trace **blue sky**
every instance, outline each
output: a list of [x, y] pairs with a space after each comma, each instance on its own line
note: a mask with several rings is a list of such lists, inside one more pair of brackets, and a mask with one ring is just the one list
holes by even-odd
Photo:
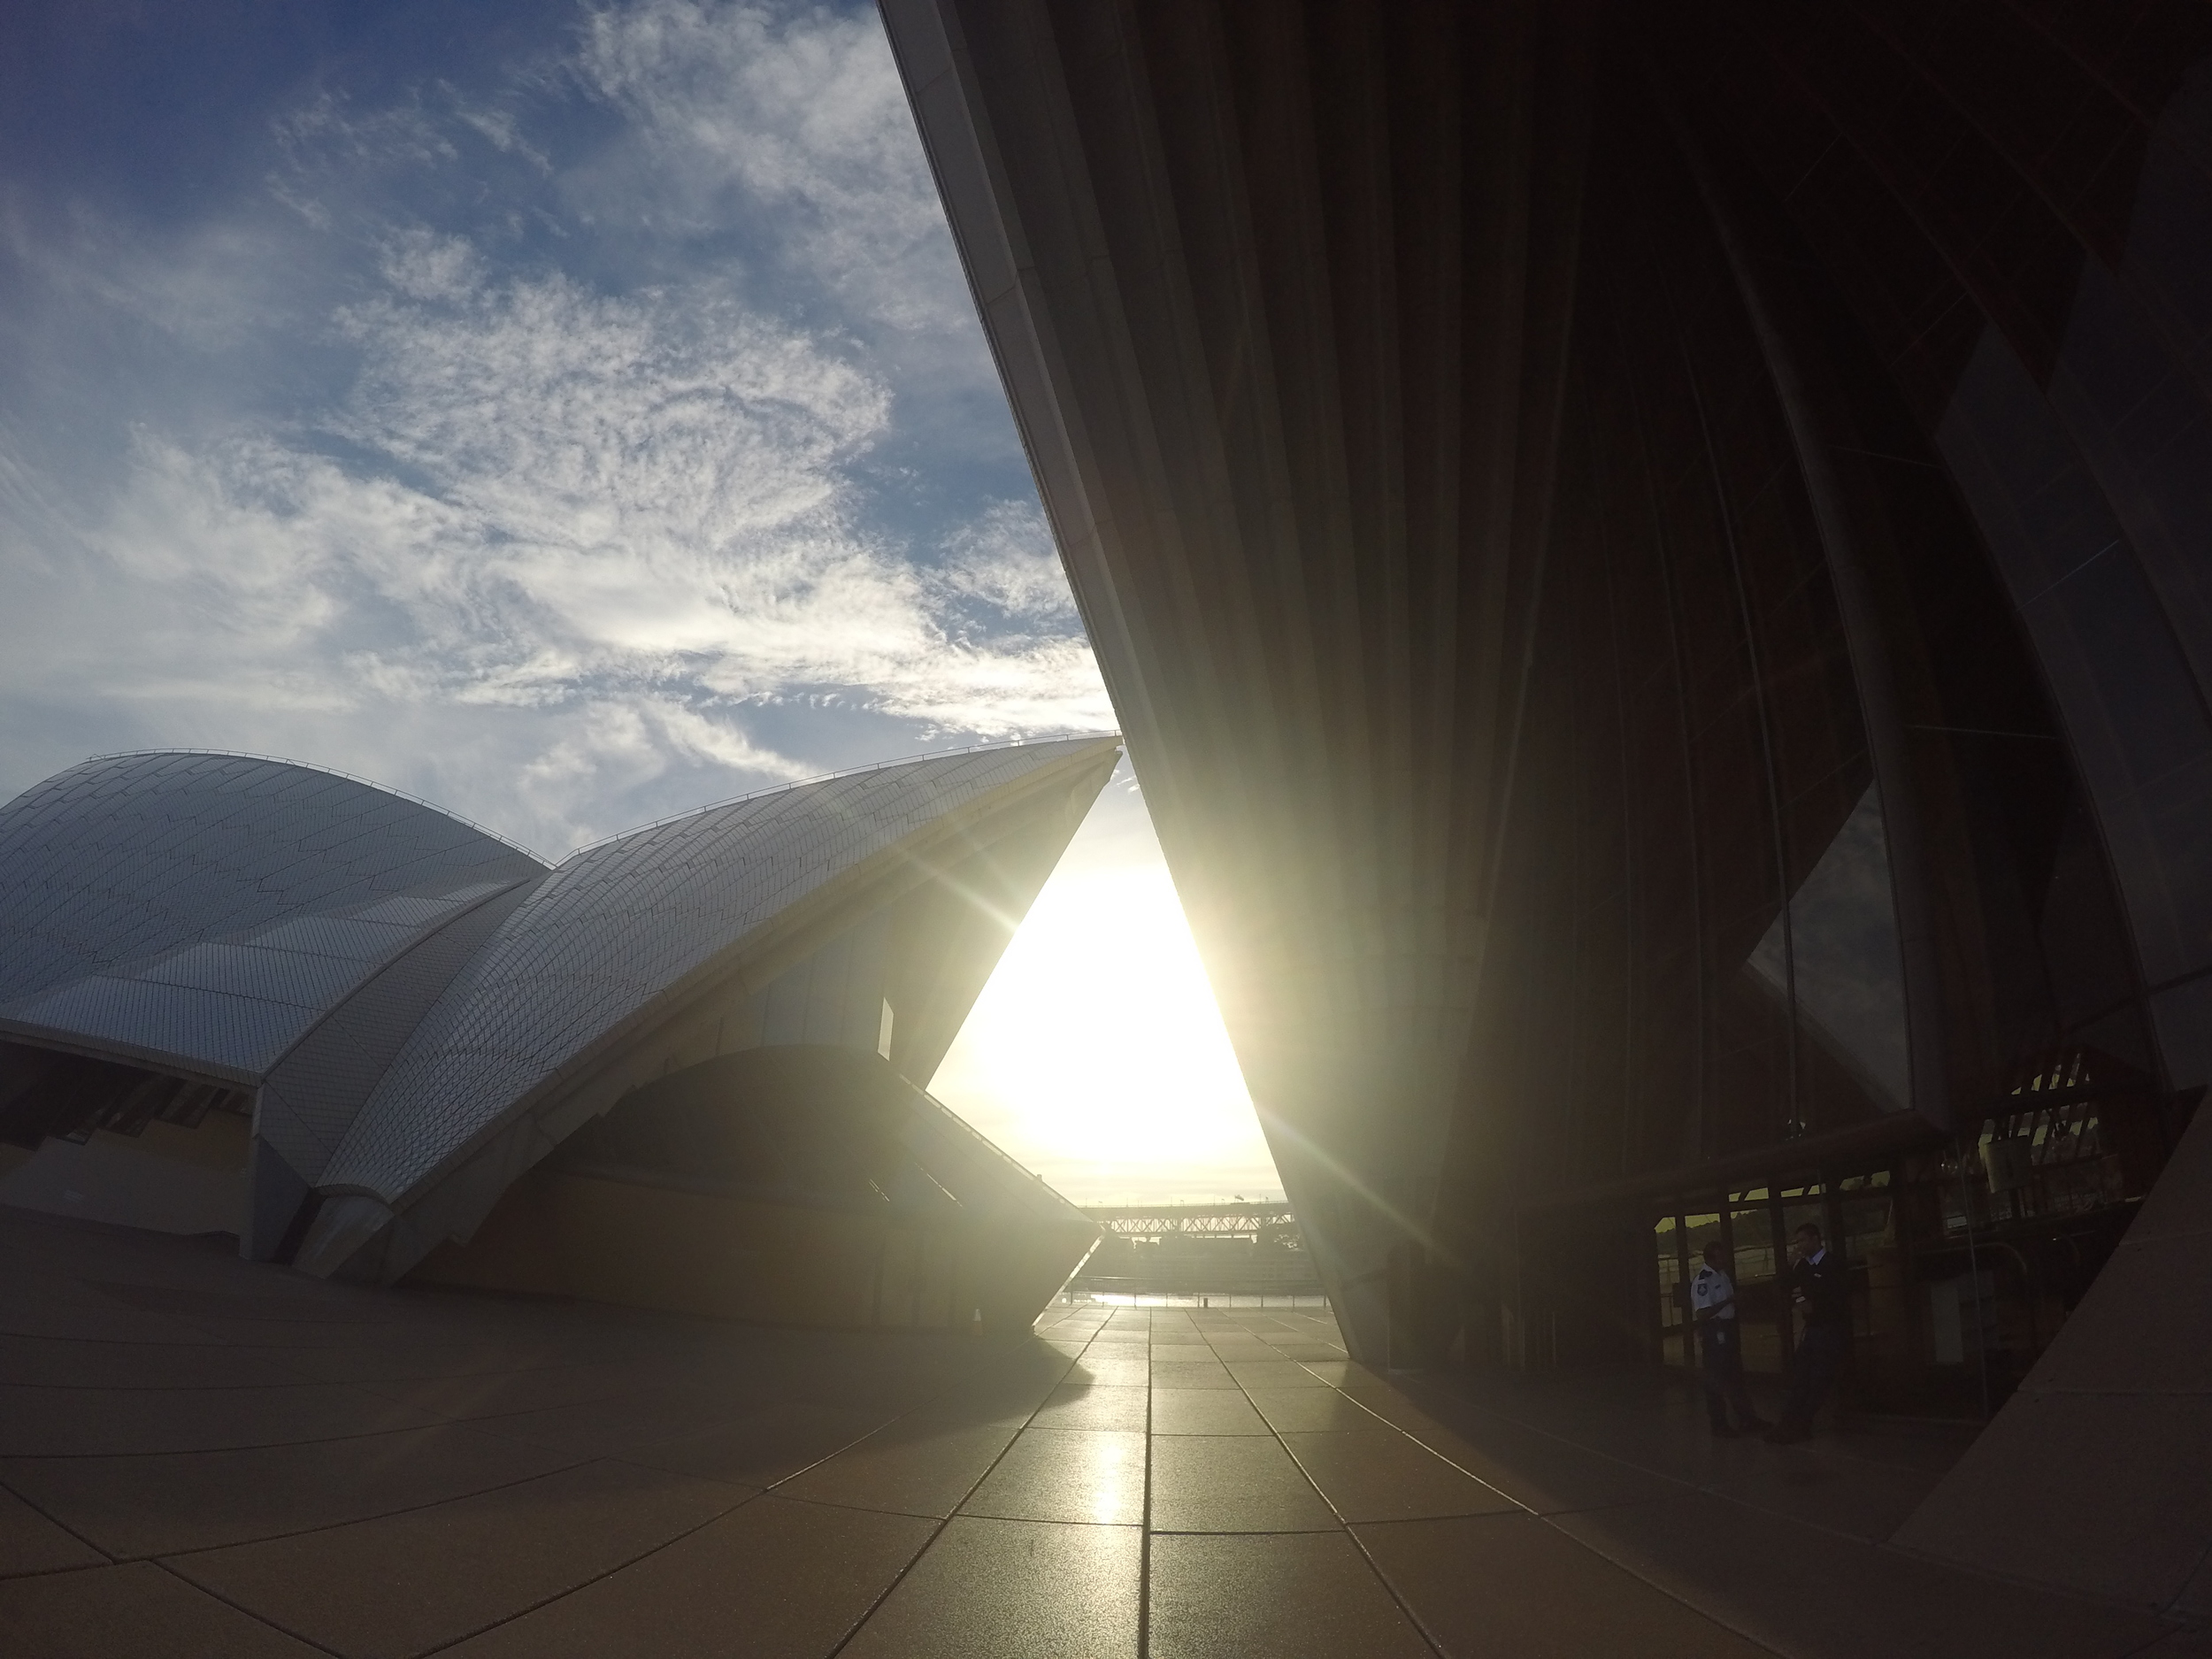
[[[320, 0], [15, 0], [0, 68], [0, 799], [89, 754], [150, 747], [219, 747], [315, 762], [411, 790], [554, 856], [597, 835], [773, 782], [965, 742], [1115, 726], [999, 388], [873, 6]], [[1093, 1197], [1259, 1189], [1273, 1179], [1136, 792], [1125, 773], [1110, 789], [941, 1076], [940, 1093], [1071, 1193]], [[1079, 1102], [1065, 1092], [1066, 1052], [1113, 1056]], [[1079, 1006], [1038, 986], [1086, 973]]]
[[687, 4], [287, 4], [35, 7], [0, 84], [0, 788], [11, 792], [89, 751], [154, 745], [227, 746], [315, 759], [415, 789], [548, 850], [723, 793], [959, 741], [1113, 724], [1056, 560], [873, 11]]

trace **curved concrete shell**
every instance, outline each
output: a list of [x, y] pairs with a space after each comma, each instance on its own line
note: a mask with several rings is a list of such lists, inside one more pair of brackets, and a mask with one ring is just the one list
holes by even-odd
[[[31, 789], [0, 810], [0, 1040], [6, 1042], [0, 1132], [34, 1156], [0, 1179], [0, 1199], [107, 1219], [143, 1219], [184, 1231], [237, 1228], [251, 1251], [266, 1256], [380, 1075], [395, 1024], [405, 1029], [483, 933], [547, 868], [530, 855], [439, 810], [355, 780], [280, 761], [217, 754], [150, 753], [88, 761]], [[119, 1128], [143, 1151], [149, 1123], [193, 1132], [173, 1168], [150, 1169], [115, 1143]], [[252, 1171], [211, 1174], [207, 1148], [252, 1113]]]
[[[1118, 741], [1089, 738], [941, 756], [791, 787], [683, 816], [580, 850], [556, 868], [432, 808], [308, 766], [216, 755], [144, 755], [86, 763], [0, 810], [0, 1200], [178, 1231], [238, 1231], [249, 1256], [390, 1283], [442, 1248], [441, 1278], [512, 1286], [497, 1243], [464, 1248], [518, 1180], [580, 1127], [671, 1074], [694, 1108], [872, 1148], [834, 1179], [720, 1163], [694, 1242], [743, 1228], [789, 1235], [801, 1211], [843, 1214], [829, 1230], [872, 1239], [868, 1294], [833, 1274], [805, 1292], [747, 1277], [681, 1293], [682, 1256], [640, 1243], [705, 1173], [679, 1159], [568, 1179], [592, 1199], [574, 1249], [633, 1263], [628, 1279], [584, 1272], [564, 1284], [703, 1312], [897, 1321], [879, 1256], [918, 1249], [933, 1325], [1026, 1319], [1095, 1237], [1058, 1197], [984, 1146], [922, 1091], [1002, 948], [1116, 762]], [[711, 1064], [769, 1048], [823, 1056], [792, 1069]], [[534, 1187], [507, 1210], [539, 1215]]]
[[[333, 1198], [301, 1258], [311, 1270], [396, 1278], [445, 1236], [466, 1236], [517, 1175], [631, 1089], [674, 1068], [776, 1038], [766, 1027], [777, 990], [839, 951], [840, 985], [825, 999], [831, 1030], [785, 1035], [891, 1053], [897, 1033], [896, 954], [931, 941], [852, 938], [977, 860], [1044, 822], [1055, 857], [1111, 769], [1113, 741], [1075, 740], [917, 761], [774, 792], [634, 833], [575, 854], [526, 898], [443, 993], [391, 1066], [322, 1177]], [[1010, 895], [971, 893], [967, 907], [1005, 920], [1000, 944], [1049, 869], [1028, 856], [1012, 916], [1000, 908]]]
[[58, 774], [0, 810], [0, 1033], [126, 1058], [248, 1087], [257, 1085], [296, 1044], [380, 967], [470, 908], [546, 870], [531, 856], [438, 810], [355, 780], [288, 763], [220, 755], [157, 753], [93, 760]]

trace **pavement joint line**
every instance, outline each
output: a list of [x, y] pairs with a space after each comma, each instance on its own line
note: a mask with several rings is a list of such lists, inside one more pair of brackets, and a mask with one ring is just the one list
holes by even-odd
[[[4, 1463], [0, 1463], [0, 1488], [50, 1523], [104, 1558], [104, 1563], [84, 1564], [89, 1566], [117, 1563], [119, 1558], [42, 1505], [24, 1494], [5, 1479]], [[36, 1575], [11, 1575], [23, 1578]]]
[[[1440, 1659], [1444, 1659], [1445, 1648], [1390, 1580], [1336, 1504], [1319, 1486], [1287, 1441], [1258, 1409], [1248, 1387], [1233, 1376], [1248, 1405], [1261, 1419], [1265, 1429], [1336, 1520], [1339, 1532], [1348, 1540], [1372, 1577], [1418, 1637]], [[1335, 1387], [1316, 1375], [1325, 1386]], [[1333, 1390], [1342, 1397], [1350, 1398], [1340, 1389]]]
[[191, 1591], [227, 1607], [261, 1626], [298, 1641], [318, 1652], [333, 1655], [333, 1659], [346, 1659], [341, 1652], [242, 1605], [227, 1595], [191, 1578], [163, 1560], [149, 1557], [146, 1563], [162, 1571]]
[[2029, 1579], [1970, 1564], [1902, 1545], [1860, 1539], [1855, 1541], [1872, 1550], [2014, 1589], [2028, 1591], [2073, 1603], [2161, 1619], [2171, 1627], [2153, 1639], [2161, 1641], [2174, 1632], [2212, 1633], [2212, 1619], [2174, 1613], [2172, 1601], [2161, 1608], [2045, 1580]]
[[[956, 1380], [868, 1430], [767, 1486], [747, 1490], [747, 1495], [721, 1511], [591, 1578], [433, 1647], [424, 1650], [425, 1655], [438, 1652], [527, 1616], [628, 1569], [671, 1548], [762, 1498], [774, 1494], [780, 1502], [810, 1503], [815, 1507], [834, 1508], [873, 1513], [905, 1515], [910, 1512], [893, 1509], [867, 1509], [864, 1506], [835, 1504], [823, 1501], [790, 1498], [780, 1494], [776, 1489], [942, 1399], [960, 1384]], [[652, 1465], [636, 1464], [618, 1456], [589, 1461], [618, 1463], [665, 1474], [678, 1472], [660, 1470]], [[736, 1483], [716, 1483], [711, 1477], [691, 1476], [687, 1478], [716, 1484], [726, 1484], [737, 1490]], [[849, 1632], [843, 1640], [849, 1641], [852, 1632]], [[912, 1518], [933, 1519], [938, 1517], [916, 1517]]]
[[119, 1561], [113, 1558], [104, 1557], [99, 1561], [78, 1563], [66, 1565], [0, 1572], [0, 1586], [36, 1579], [57, 1578], [77, 1573], [96, 1571], [117, 1565], [134, 1564], [132, 1561]]
[[1356, 1396], [1322, 1378], [1322, 1382], [1359, 1409], [1365, 1412], [1384, 1428], [1410, 1440], [1423, 1450], [1488, 1490], [1494, 1492], [1525, 1512], [1533, 1515], [1539, 1512], [1526, 1502], [1467, 1468], [1410, 1431], [1382, 1417]]
[[[1499, 1492], [1500, 1495], [1517, 1505], [1522, 1512], [1528, 1515], [1539, 1524], [1546, 1526], [1570, 1543], [1632, 1577], [1668, 1599], [1672, 1601], [1693, 1614], [1732, 1632], [1766, 1652], [1777, 1654], [1779, 1659], [1788, 1659], [1787, 1655], [1732, 1623], [1720, 1617], [1711, 1611], [1687, 1600], [1674, 1590], [1639, 1571], [1632, 1567], [1607, 1555], [1586, 1541], [1556, 1525], [1553, 1518], [1553, 1514], [1578, 1513], [1590, 1513], [1592, 1509], [1571, 1511], [1545, 1512], [1538, 1510], [1513, 1494], [1508, 1493], [1467, 1471], [1459, 1464], [1406, 1430], [1394, 1424], [1389, 1424], [1355, 1396], [1339, 1388], [1339, 1392], [1352, 1402], [1396, 1432], [1420, 1445], [1432, 1455], [1438, 1456], [1470, 1478], [1476, 1479], [1488, 1489]], [[1632, 1500], [1619, 1505], [1593, 1506], [1593, 1509], [1633, 1507], [1637, 1504], [1668, 1501], [1658, 1499]], [[1534, 1432], [1546, 1432], [1548, 1437], [1559, 1440], [1563, 1444], [1575, 1447], [1576, 1443], [1546, 1431], [1538, 1430]], [[1394, 1385], [1385, 1383], [1386, 1386], [1391, 1386], [1403, 1397], [1413, 1398], [1408, 1391], [1395, 1388]], [[1533, 1426], [1524, 1424], [1517, 1424], [1517, 1420], [1500, 1413], [1501, 1419], [1509, 1422], [1516, 1422], [1517, 1426], [1527, 1427]], [[1624, 1460], [1617, 1458], [1612, 1461], [1623, 1463], [1624, 1466], [1640, 1469], [1640, 1465], [1631, 1463]], [[1422, 1629], [1425, 1640], [1429, 1640], [1425, 1628], [1416, 1619], [1417, 1629]], [[1378, 1567], [1377, 1571], [1379, 1577], [1382, 1576]], [[1356, 1544], [1358, 1538], [1354, 1533]], [[1373, 1565], [1371, 1556], [1369, 1564]], [[1337, 1385], [1330, 1384], [1333, 1388]], [[1411, 1616], [1409, 1608], [1407, 1612]], [[1394, 1589], [1393, 1594], [1395, 1600]], [[1348, 1525], [1348, 1532], [1351, 1530]]]
[[[2065, 1601], [2141, 1615], [2147, 1611], [2138, 1604], [2038, 1581], [2016, 1578], [1787, 1514], [1580, 1442], [1546, 1426], [1482, 1402], [1463, 1402], [1473, 1409], [1565, 1446], [1684, 1487], [1680, 1494], [1560, 1510], [1532, 1511], [1538, 1519], [1571, 1540], [1701, 1616], [1771, 1653], [1784, 1654], [1742, 1628], [1555, 1525], [1555, 1517], [1601, 1513], [1701, 1496], [1729, 1503], [1769, 1521], [1785, 1524], [1847, 1542], [1874, 1553], [1891, 1555], [2013, 1588], [2034, 1591]], [[2162, 1641], [2170, 1632], [2154, 1636], [2153, 1642]]]
[[972, 1483], [946, 1517], [936, 1519], [928, 1538], [891, 1579], [826, 1655], [826, 1659], [836, 1659], [880, 1609], [936, 1543], [969, 1500], [1002, 1461], [1014, 1444], [1033, 1424], [1052, 1393], [1064, 1380], [1076, 1362], [1069, 1359], [1043, 1400], [1030, 1410], [1012, 1436]]
[[2212, 1560], [2212, 1545], [2200, 1552], [2197, 1559], [2186, 1574], [2180, 1578], [2180, 1587], [2172, 1598], [2161, 1608], [2162, 1615], [2175, 1617], [2175, 1611], [2183, 1597], [2204, 1570], [2208, 1560]]
[[441, 1652], [554, 1604], [608, 1578], [707, 1529], [767, 1494], [757, 1490], [722, 1510], [631, 1557], [538, 1601], [419, 1651], [416, 1659], [425, 1659], [427, 1655]]
[[117, 1555], [116, 1562], [182, 1560], [198, 1555], [308, 1536], [410, 1514], [499, 1492], [506, 1491], [595, 1463], [614, 1461], [606, 1458], [583, 1457], [560, 1466], [423, 1502], [407, 1504], [367, 1514], [276, 1532], [263, 1533], [219, 1543]]
[[[1676, 1501], [1673, 1496], [1625, 1501], [1619, 1504], [1590, 1506], [1582, 1509], [1554, 1511], [1540, 1511], [1517, 1497], [1484, 1481], [1483, 1484], [1515, 1503], [1538, 1524], [1545, 1526], [1571, 1545], [1632, 1578], [1697, 1617], [1729, 1632], [1763, 1651], [1777, 1655], [1778, 1659], [1790, 1659], [1789, 1655], [1729, 1620], [1722, 1617], [1710, 1609], [1688, 1600], [1676, 1590], [1638, 1570], [1633, 1566], [1609, 1555], [1557, 1525], [1555, 1517], [1562, 1515], [1597, 1513], [1613, 1509], [1635, 1508], [1640, 1505]], [[1443, 1455], [1400, 1428], [1399, 1432], [1406, 1434], [1436, 1455]], [[1578, 1444], [1555, 1435], [1550, 1437], [1571, 1447]], [[1621, 1459], [1613, 1459], [1631, 1468], [1641, 1468]], [[1499, 1413], [1503, 1421], [1517, 1422]], [[1517, 1426], [1528, 1427], [1532, 1425], [1517, 1423]]]
[[[2053, 1587], [2018, 1580], [1893, 1545], [1886, 1538], [1875, 1538], [1773, 1509], [1715, 1486], [1709, 1477], [1694, 1480], [1579, 1441], [1541, 1425], [1486, 1405], [1475, 1406], [1506, 1422], [1571, 1448], [1685, 1488], [1681, 1495], [1705, 1496], [1741, 1508], [1769, 1519], [1800, 1526], [1850, 1543], [1895, 1553], [1999, 1581], [2046, 1589]], [[1549, 1511], [1546, 1514], [1588, 1513], [1609, 1509], [1632, 1507], [1635, 1502], [1672, 1500], [1631, 1500], [1620, 1504], [1586, 1506], [1578, 1509]]]
[[[1033, 1525], [1061, 1528], [1076, 1527], [1108, 1532], [1137, 1530], [1138, 1523], [1044, 1519], [1039, 1517], [1000, 1516], [959, 1510], [946, 1517], [925, 1512], [822, 1498], [776, 1495], [781, 1502], [856, 1513], [884, 1515], [941, 1524], [957, 1519], [987, 1521], [998, 1525]], [[761, 1492], [758, 1496], [772, 1495]]]
[[1146, 1380], [1146, 1410], [1143, 1503], [1140, 1540], [1140, 1572], [1137, 1641], [1137, 1659], [1149, 1659], [1151, 1632], [1151, 1582], [1154, 1494], [1154, 1413], [1156, 1387], [1153, 1380], [1148, 1344]]
[[[244, 1452], [279, 1450], [305, 1446], [343, 1443], [403, 1434], [432, 1433], [452, 1428], [473, 1425], [496, 1425], [543, 1410], [607, 1404], [608, 1401], [580, 1401], [565, 1407], [533, 1407], [512, 1412], [487, 1414], [476, 1417], [448, 1417], [392, 1428], [309, 1436], [301, 1439], [258, 1441], [214, 1447], [200, 1447], [165, 1451], [127, 1451], [36, 1453], [13, 1452], [0, 1454], [0, 1467], [18, 1462], [65, 1462], [158, 1457], [218, 1456]], [[513, 1437], [526, 1444], [540, 1444], [523, 1436]]]
[[[252, 1382], [166, 1385], [152, 1384], [71, 1383], [0, 1380], [0, 1389], [46, 1390], [59, 1392], [102, 1392], [123, 1394], [191, 1394], [238, 1392], [253, 1389], [345, 1388], [384, 1398], [393, 1397], [380, 1392], [384, 1386], [302, 1376], [296, 1379]], [[530, 1375], [535, 1372], [528, 1369], [489, 1375]], [[447, 1380], [439, 1377], [410, 1379], [426, 1383]], [[465, 1376], [452, 1380], [466, 1380]]]

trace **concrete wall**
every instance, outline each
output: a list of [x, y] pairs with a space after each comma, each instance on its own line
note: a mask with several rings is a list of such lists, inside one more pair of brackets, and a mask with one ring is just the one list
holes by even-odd
[[248, 1194], [249, 1120], [234, 1112], [211, 1111], [191, 1130], [155, 1121], [134, 1137], [96, 1130], [83, 1143], [49, 1137], [34, 1154], [14, 1148], [0, 1148], [0, 1204], [178, 1234], [242, 1233]]

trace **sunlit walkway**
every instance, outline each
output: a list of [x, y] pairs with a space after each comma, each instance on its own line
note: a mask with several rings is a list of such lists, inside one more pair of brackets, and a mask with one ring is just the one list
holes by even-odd
[[576, 1304], [355, 1289], [242, 1263], [218, 1246], [0, 1212], [0, 1652], [13, 1659], [65, 1655], [634, 1656], [744, 1655], [2108, 1655], [2201, 1653], [2146, 1617], [1981, 1581], [1874, 1547], [1953, 1448], [1864, 1430], [1813, 1453], [1708, 1442], [1682, 1395], [1640, 1379], [1466, 1388], [1386, 1381], [1347, 1361], [1327, 1314], [1305, 1310], [1056, 1308], [1020, 1342], [760, 1330]]

